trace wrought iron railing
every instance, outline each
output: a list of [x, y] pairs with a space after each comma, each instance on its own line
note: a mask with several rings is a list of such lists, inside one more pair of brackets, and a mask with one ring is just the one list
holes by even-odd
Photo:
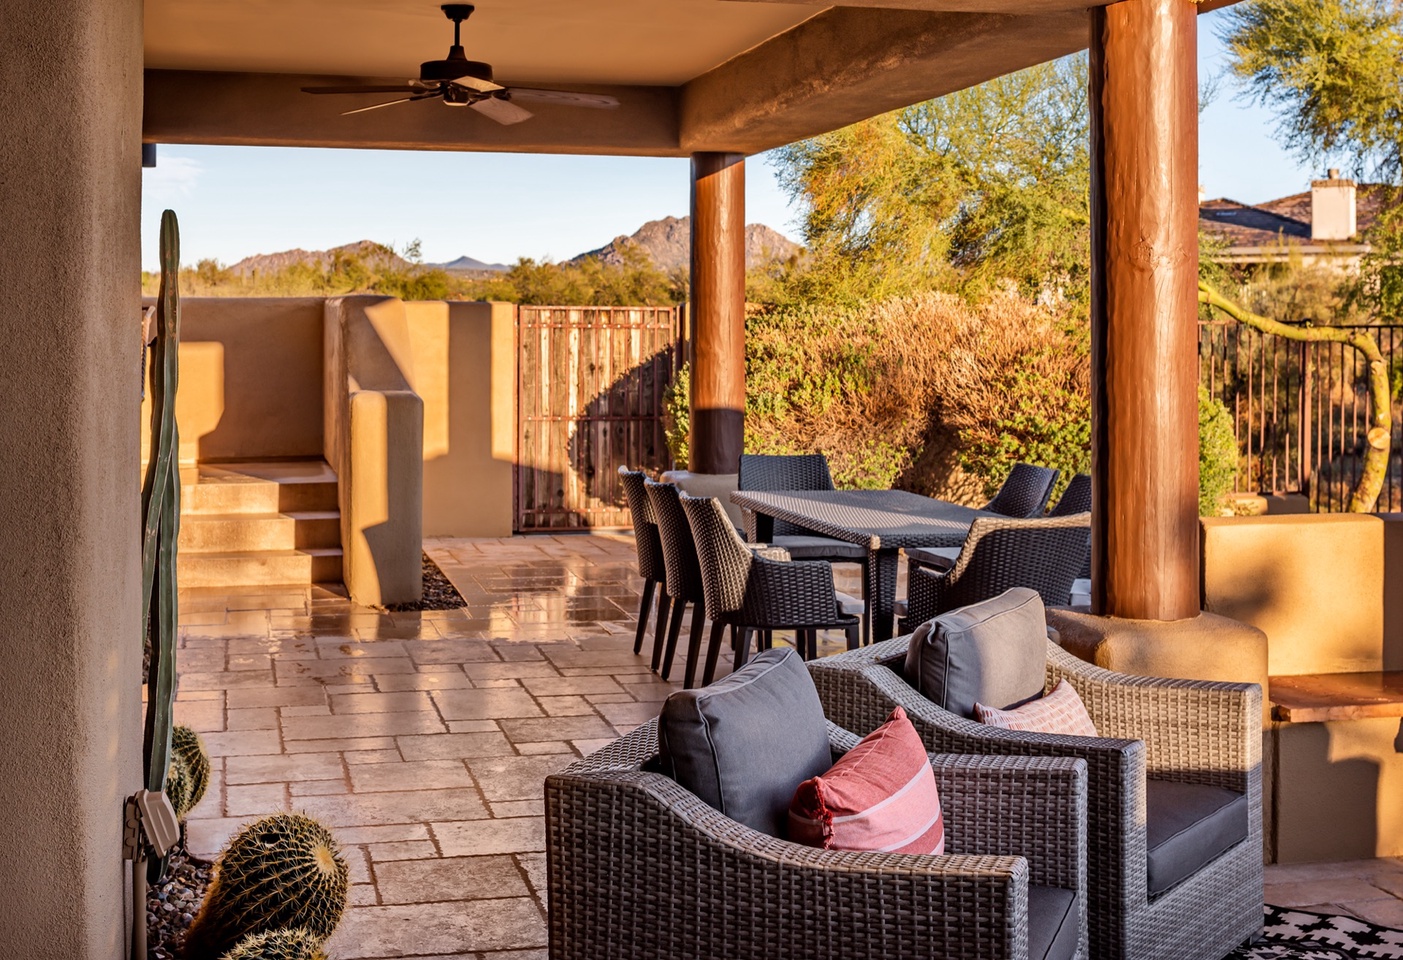
[[[1369, 413], [1369, 399], [1365, 361], [1357, 350], [1340, 343], [1297, 343], [1261, 333], [1234, 321], [1201, 321], [1199, 329], [1199, 381], [1226, 406], [1233, 418], [1240, 457], [1235, 489], [1240, 492], [1301, 493], [1309, 495], [1313, 509], [1324, 512], [1343, 511], [1361, 470]], [[1399, 375], [1403, 357], [1403, 325], [1372, 325], [1350, 328], [1371, 331], [1388, 363], [1394, 384], [1393, 414], [1394, 434], [1388, 475], [1376, 509], [1381, 512], [1403, 511], [1403, 406], [1400, 402]]]

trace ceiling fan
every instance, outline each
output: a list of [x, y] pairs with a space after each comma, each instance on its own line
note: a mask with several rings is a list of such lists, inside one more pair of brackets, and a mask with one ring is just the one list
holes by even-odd
[[419, 77], [397, 85], [361, 85], [302, 87], [303, 92], [311, 94], [343, 94], [392, 93], [407, 94], [396, 99], [346, 111], [342, 115], [351, 115], [403, 103], [439, 99], [449, 106], [469, 107], [501, 124], [516, 124], [534, 116], [514, 101], [533, 101], [594, 108], [616, 108], [619, 104], [617, 99], [608, 96], [561, 91], [502, 86], [494, 82], [491, 64], [467, 59], [460, 41], [460, 26], [475, 10], [472, 4], [448, 3], [440, 7], [454, 26], [454, 41], [446, 58], [422, 63]]

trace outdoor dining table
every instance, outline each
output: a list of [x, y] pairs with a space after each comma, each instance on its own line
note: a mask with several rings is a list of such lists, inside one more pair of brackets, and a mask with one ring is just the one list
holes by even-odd
[[975, 518], [999, 516], [998, 514], [898, 490], [843, 490], [835, 491], [735, 491], [729, 494], [733, 504], [756, 513], [756, 541], [767, 542], [773, 537], [774, 520], [782, 520], [821, 535], [865, 546], [869, 552], [867, 595], [873, 642], [891, 638], [900, 548], [908, 547], [949, 547], [962, 545]]

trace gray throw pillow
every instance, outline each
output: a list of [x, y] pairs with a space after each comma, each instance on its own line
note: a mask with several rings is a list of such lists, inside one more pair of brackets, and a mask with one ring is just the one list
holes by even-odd
[[739, 670], [707, 687], [671, 694], [663, 706], [658, 729], [662, 769], [685, 788], [716, 809], [739, 822], [774, 837], [783, 837], [790, 803], [799, 784], [828, 770], [833, 763], [822, 704], [802, 659], [790, 648], [764, 650]]
[[1045, 683], [1047, 633], [1044, 607], [1039, 593], [1027, 588], [1013, 588], [995, 598], [947, 612], [921, 625], [911, 636], [905, 666], [905, 677], [927, 699], [950, 712], [973, 719], [975, 702], [1000, 709], [1015, 707], [1043, 694]]

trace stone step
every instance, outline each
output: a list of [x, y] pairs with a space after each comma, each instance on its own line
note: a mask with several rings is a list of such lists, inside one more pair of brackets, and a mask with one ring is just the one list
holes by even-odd
[[342, 578], [342, 552], [339, 547], [292, 550], [242, 551], [179, 554], [177, 577], [181, 589], [256, 585], [305, 585], [327, 582], [339, 582]]
[[338, 507], [336, 475], [323, 460], [294, 460], [290, 461], [257, 461], [230, 463], [205, 463], [182, 469], [181, 511], [183, 516], [249, 514], [263, 516], [282, 513], [335, 511]]
[[340, 543], [340, 513], [334, 510], [258, 514], [244, 513], [222, 514], [197, 513], [184, 515], [181, 522], [179, 548], [182, 553], [223, 553], [267, 550], [281, 551], [323, 547], [338, 547]]

